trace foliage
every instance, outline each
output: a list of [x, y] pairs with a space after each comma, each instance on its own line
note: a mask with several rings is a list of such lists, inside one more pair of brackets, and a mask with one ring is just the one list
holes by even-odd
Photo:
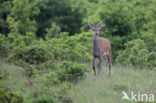
[[18, 1], [20, 0], [13, 0], [13, 7], [12, 7], [9, 15], [7, 19], [8, 25], [9, 23], [9, 28], [11, 32], [16, 33], [17, 36], [17, 33], [24, 35], [27, 33], [25, 32], [31, 32], [35, 33], [36, 29], [34, 25], [35, 25], [35, 20], [30, 19], [33, 17], [33, 16], [38, 14], [39, 12], [38, 6], [37, 8], [36, 6], [36, 2], [38, 1], [34, 1], [30, 3], [30, 1], [28, 0]]
[[3, 88], [0, 88], [0, 103], [10, 103], [8, 102], [13, 103], [24, 103], [23, 97], [22, 97], [20, 93], [16, 93], [7, 91]]
[[7, 23], [7, 16], [10, 12], [10, 10], [12, 6], [10, 5], [12, 5], [11, 0], [1, 0], [0, 3], [0, 33], [7, 35], [7, 34], [9, 31]]
[[10, 47], [8, 40], [7, 42], [5, 36], [0, 34], [0, 56], [2, 57], [6, 57], [8, 55], [9, 49], [9, 45]]
[[124, 48], [123, 44], [138, 37], [140, 34], [140, 30], [142, 30], [143, 26], [147, 21], [144, 17], [146, 9], [148, 6], [144, 7], [144, 5], [146, 5], [150, 4], [151, 3], [147, 1], [143, 2], [141, 1], [143, 0], [130, 1], [126, 0], [114, 1], [110, 1], [110, 2], [107, 0], [103, 1], [100, 1], [102, 2], [98, 5], [103, 9], [100, 9], [99, 14], [101, 19], [100, 20], [104, 22], [106, 25], [104, 28], [104, 32], [102, 35], [102, 36], [107, 37], [111, 39], [113, 55], [115, 59], [116, 55], [117, 57], [117, 52], [122, 49], [124, 49]]
[[44, 33], [45, 35], [45, 30], [46, 28], [50, 28], [51, 24], [55, 23], [59, 25], [61, 27], [61, 31], [64, 32], [69, 32], [69, 34], [79, 33], [80, 31], [79, 29], [81, 25], [82, 19], [82, 17], [80, 13], [79, 12], [79, 8], [72, 8], [69, 0], [64, 1], [52, 0], [45, 0], [41, 2], [38, 5], [38, 6], [40, 10], [40, 14], [35, 17], [36, 18], [38, 31], [37, 32], [38, 36], [43, 36], [41, 37], [45, 36]]
[[46, 39], [57, 38], [55, 37], [60, 37], [60, 34], [59, 36], [61, 29], [61, 28], [55, 24], [52, 24], [50, 28], [51, 29], [46, 29], [47, 34], [46, 35]]
[[46, 47], [43, 45], [37, 46], [39, 45], [34, 45], [27, 47], [26, 47], [22, 45], [21, 46], [14, 48], [13, 53], [11, 58], [15, 60], [14, 61], [22, 60], [26, 62], [27, 63], [32, 64], [36, 64], [43, 63], [50, 59], [52, 57], [49, 53]]
[[16, 36], [11, 36], [9, 35], [7, 39], [10, 43], [11, 44], [10, 48], [10, 52], [7, 58], [6, 57], [6, 61], [15, 63], [17, 65], [24, 67], [27, 72], [26, 74], [28, 74], [30, 76], [37, 73], [35, 69], [43, 69], [48, 68], [55, 69], [55, 67], [54, 63], [55, 63], [54, 59], [53, 52], [47, 43], [48, 42], [44, 42], [41, 38], [41, 40], [37, 40], [33, 34], [32, 33], [28, 33], [24, 36], [20, 36], [20, 34], [16, 39]]
[[147, 66], [150, 67], [156, 66], [155, 62], [156, 58], [156, 55], [154, 51], [150, 51], [147, 49], [149, 49], [146, 45], [146, 44], [143, 40], [139, 39], [138, 39], [131, 41], [127, 43], [126, 42], [125, 48], [126, 46], [126, 50], [120, 51], [118, 57], [116, 59], [117, 62], [121, 64], [132, 64], [133, 66], [137, 66], [142, 68]]
[[137, 39], [138, 40], [131, 41], [127, 43], [125, 47], [126, 47], [126, 50], [122, 52], [119, 52], [119, 56], [117, 58], [117, 62], [122, 62], [123, 64], [127, 64], [131, 63], [135, 66], [137, 66], [137, 64], [140, 64], [141, 66], [145, 66], [146, 60], [146, 56], [142, 56], [145, 55], [147, 52], [147, 48], [146, 50], [145, 44], [143, 40]]
[[83, 77], [84, 77], [86, 70], [87, 70], [85, 66], [81, 64], [76, 64], [78, 63], [64, 61], [60, 66], [60, 70], [58, 72], [58, 77], [60, 81], [73, 81], [81, 79]]
[[[91, 51], [90, 53], [91, 47], [91, 42], [90, 44], [91, 40], [90, 33], [86, 33], [73, 36], [69, 37], [68, 34], [69, 33], [62, 32], [58, 35], [60, 35], [60, 38], [53, 38], [49, 40], [49, 44], [51, 47], [54, 54], [55, 59], [60, 60], [70, 60], [74, 61], [72, 60], [79, 62], [91, 61]], [[88, 42], [87, 44], [85, 43]]]
[[40, 97], [37, 101], [37, 103], [57, 103], [52, 100], [50, 99], [52, 98], [46, 97], [41, 97], [43, 98]]
[[135, 66], [138, 66], [142, 68], [146, 66], [151, 68], [156, 66], [156, 46], [155, 48], [156, 41], [156, 37], [155, 33], [156, 33], [155, 29], [153, 29], [153, 26], [156, 25], [156, 22], [152, 22], [155, 21], [152, 12], [153, 14], [156, 10], [153, 6], [156, 5], [156, 2], [152, 1], [150, 2], [153, 2], [149, 4], [148, 8], [151, 8], [153, 8], [151, 12], [149, 12], [149, 9], [145, 12], [145, 20], [149, 22], [148, 23], [143, 25], [143, 28], [141, 32], [140, 32], [141, 34], [138, 39], [135, 39], [126, 43], [125, 46], [126, 49], [119, 52], [118, 54], [119, 54], [116, 59], [117, 62], [123, 64], [131, 64]]

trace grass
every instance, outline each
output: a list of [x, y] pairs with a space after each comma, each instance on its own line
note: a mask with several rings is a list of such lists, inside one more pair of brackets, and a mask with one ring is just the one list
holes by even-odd
[[[72, 99], [74, 103], [129, 103], [129, 101], [125, 100], [121, 100], [122, 95], [122, 91], [124, 91], [129, 94], [132, 90], [136, 93], [140, 92], [141, 93], [151, 93], [155, 95], [156, 97], [156, 70], [145, 70], [147, 69], [141, 70], [128, 67], [119, 67], [115, 66], [114, 68], [113, 66], [111, 77], [108, 76], [108, 69], [104, 69], [102, 75], [98, 77], [94, 77], [93, 72], [88, 72], [86, 78], [82, 80], [75, 84], [72, 84], [70, 89], [68, 93], [66, 95]], [[45, 77], [49, 74], [43, 73], [32, 79], [34, 83], [34, 84], [30, 86], [30, 85], [27, 84], [28, 79], [23, 68], [11, 64], [7, 64], [2, 62], [0, 64], [0, 72], [2, 73], [3, 77], [3, 78], [0, 82], [0, 86], [4, 86], [8, 89], [12, 91], [19, 91], [23, 94], [25, 99], [31, 101], [28, 103], [32, 102], [32, 98], [33, 100], [35, 94], [39, 95], [40, 94], [47, 95], [45, 96], [50, 97], [55, 93], [59, 93], [63, 91], [59, 88], [61, 87], [56, 87], [48, 83], [45, 82], [47, 81]]]
[[28, 81], [29, 79], [27, 75], [26, 74], [25, 70], [21, 67], [16, 66], [12, 64], [7, 64], [3, 62], [1, 62], [0, 65], [0, 74], [2, 74], [2, 78], [4, 79], [0, 80], [0, 88], [1, 86], [6, 88], [7, 90], [15, 92], [19, 92], [23, 94], [22, 95], [27, 102], [25, 103], [32, 103], [33, 100], [34, 102], [35, 96], [36, 94], [36, 97], [43, 97], [45, 96], [43, 95], [47, 95], [44, 97], [53, 97], [51, 96], [55, 93], [53, 92], [59, 91], [58, 89], [60, 88], [56, 87], [58, 88], [54, 88], [54, 86], [50, 86], [47, 82], [46, 84], [47, 79], [46, 77], [48, 74], [49, 73], [45, 74], [47, 73], [42, 73], [42, 74], [32, 78], [33, 85], [29, 85]]
[[156, 71], [152, 70], [146, 71], [148, 70], [137, 70], [129, 67], [123, 68], [125, 67], [113, 67], [112, 72], [112, 74], [110, 78], [108, 76], [108, 70], [105, 69], [100, 77], [96, 77], [91, 73], [87, 74], [87, 76], [85, 80], [83, 80], [77, 84], [76, 85], [72, 85], [72, 87], [69, 94], [69, 97], [71, 97], [73, 101], [73, 103], [128, 103], [131, 101], [125, 100], [121, 100], [122, 96], [122, 91], [124, 91], [128, 94], [130, 95], [131, 91], [132, 91], [137, 94], [138, 94], [138, 92], [142, 93], [146, 93], [153, 94], [156, 96]]

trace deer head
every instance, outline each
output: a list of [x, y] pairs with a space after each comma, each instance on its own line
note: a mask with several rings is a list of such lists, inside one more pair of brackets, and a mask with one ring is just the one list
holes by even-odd
[[94, 35], [98, 36], [99, 34], [100, 29], [106, 25], [102, 22], [97, 25], [99, 26], [94, 26], [94, 23], [92, 22], [88, 22], [88, 23], [90, 27], [93, 31]]

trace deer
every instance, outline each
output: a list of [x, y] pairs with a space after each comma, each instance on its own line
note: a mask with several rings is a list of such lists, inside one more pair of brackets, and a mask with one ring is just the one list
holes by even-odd
[[105, 26], [106, 25], [102, 22], [98, 24], [100, 25], [95, 26], [93, 22], [88, 22], [89, 25], [92, 30], [94, 35], [93, 38], [92, 50], [93, 60], [92, 67], [94, 71], [94, 75], [96, 76], [96, 69], [95, 71], [96, 67], [96, 59], [98, 59], [98, 65], [97, 63], [98, 69], [98, 75], [100, 75], [100, 71], [101, 72], [103, 71], [103, 67], [102, 60], [104, 56], [107, 56], [107, 58], [109, 66], [109, 78], [111, 74], [111, 44], [109, 40], [107, 38], [99, 37], [99, 33], [101, 28]]

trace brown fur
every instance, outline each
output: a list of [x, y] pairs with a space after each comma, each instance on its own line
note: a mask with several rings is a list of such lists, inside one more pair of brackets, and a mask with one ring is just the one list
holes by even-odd
[[[110, 53], [107, 55], [111, 56], [111, 46], [110, 42], [107, 38], [99, 37], [98, 36], [99, 45], [100, 43], [101, 51], [101, 52], [103, 56], [105, 52], [106, 52]], [[93, 52], [94, 45], [92, 45], [92, 50]]]

